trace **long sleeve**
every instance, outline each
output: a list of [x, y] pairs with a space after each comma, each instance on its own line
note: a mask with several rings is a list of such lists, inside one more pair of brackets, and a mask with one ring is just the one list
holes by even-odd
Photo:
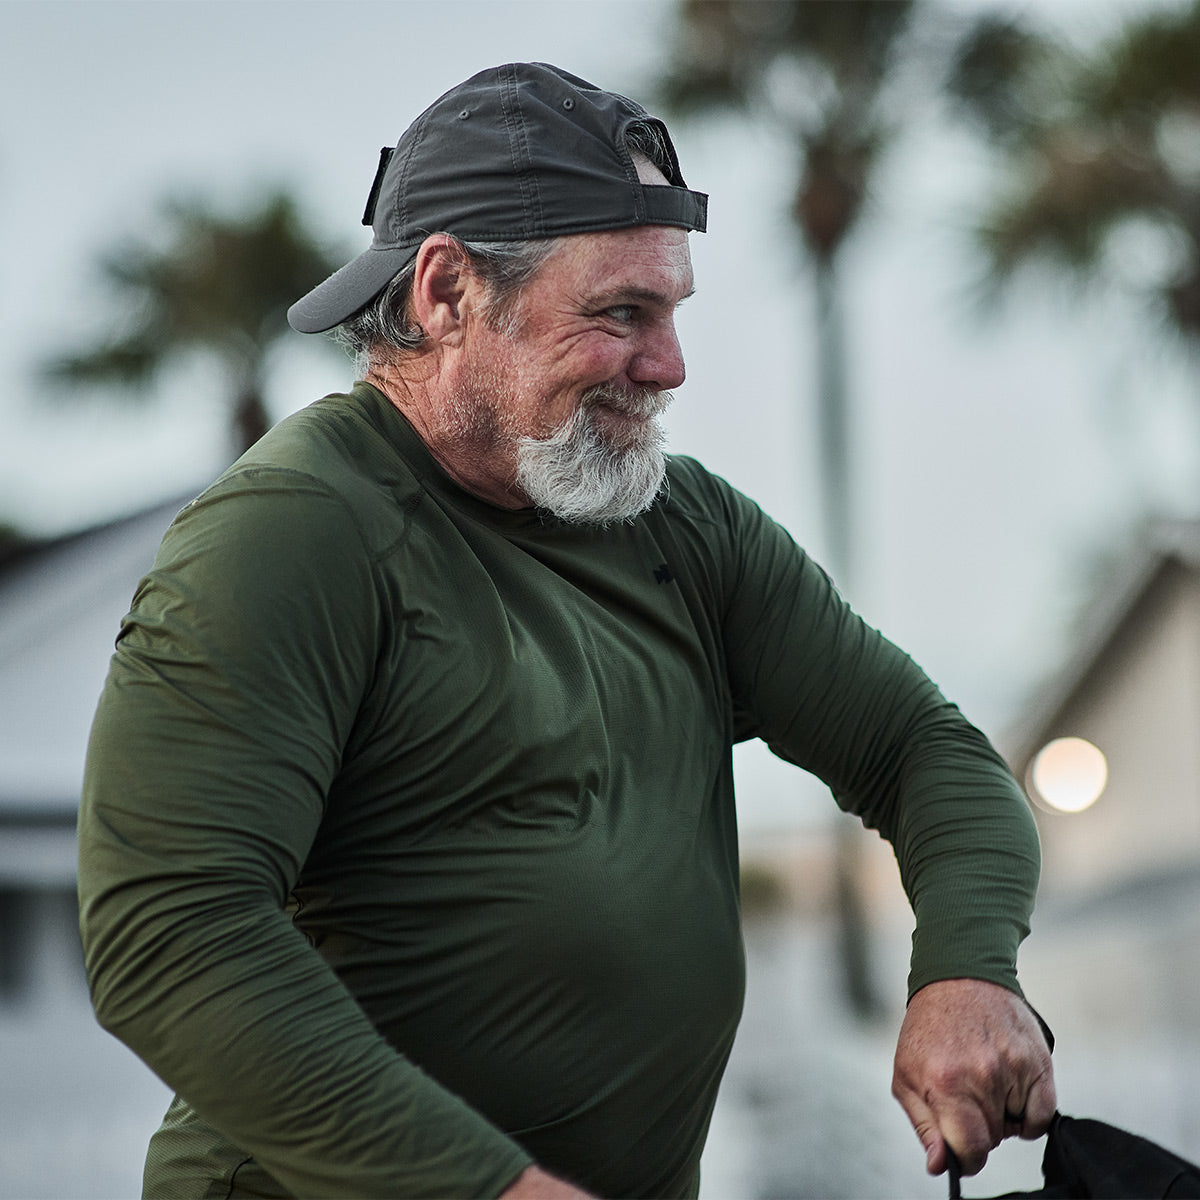
[[284, 908], [317, 832], [372, 672], [382, 612], [370, 549], [339, 498], [297, 472], [249, 470], [226, 479], [178, 518], [121, 631], [90, 741], [79, 830], [81, 922], [94, 1005], [101, 1023], [138, 1053], [197, 1113], [298, 1196], [496, 1195], [531, 1161], [522, 1149], [400, 1055], [383, 1039], [334, 973], [294, 925]]
[[912, 660], [851, 610], [824, 575], [783, 530], [749, 501], [710, 476], [681, 473], [675, 488], [679, 509], [689, 509], [687, 486], [698, 486], [704, 499], [695, 510], [718, 515], [691, 535], [711, 546], [713, 604], [721, 610], [721, 634], [739, 737], [760, 736], [777, 755], [815, 774], [830, 786], [839, 805], [892, 842], [916, 920], [909, 986], [910, 994], [931, 980], [961, 976], [987, 979], [1018, 991], [1015, 955], [1027, 932], [1041, 863], [1036, 828], [1022, 792], [999, 754]]

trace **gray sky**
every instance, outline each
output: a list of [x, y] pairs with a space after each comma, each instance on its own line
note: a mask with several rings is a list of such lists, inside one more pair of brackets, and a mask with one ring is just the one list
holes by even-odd
[[[642, 95], [660, 57], [671, 0], [423, 0], [413, 3], [146, 0], [136, 3], [0, 0], [0, 517], [42, 533], [87, 526], [205, 483], [228, 459], [219, 380], [199, 369], [168, 381], [154, 410], [53, 405], [31, 372], [39, 357], [103, 331], [106, 312], [89, 266], [97, 251], [146, 228], [159, 197], [188, 190], [234, 204], [274, 181], [295, 184], [313, 219], [357, 249], [368, 240], [358, 221], [379, 152], [436, 95], [480, 68], [511, 59], [548, 59], [605, 86]], [[881, 178], [871, 217], [845, 259], [864, 570], [850, 597], [994, 735], [1016, 718], [1033, 685], [1062, 661], [1069, 621], [1083, 595], [1079, 567], [1120, 543], [1141, 511], [1191, 512], [1199, 489], [1196, 365], [1158, 345], [1127, 303], [1085, 304], [1033, 286], [988, 323], [974, 318], [965, 297], [975, 269], [959, 235], [970, 206], [990, 183], [985, 161], [964, 137], [928, 119], [909, 135]], [[693, 454], [757, 499], [820, 558], [822, 542], [811, 431], [814, 369], [808, 278], [781, 212], [792, 166], [765, 130], [730, 125], [675, 130], [687, 182], [711, 194], [709, 234], [692, 238], [698, 290], [679, 320], [690, 375], [670, 418], [672, 449]], [[296, 337], [270, 397], [277, 417], [349, 382], [349, 368]], [[755, 813], [777, 813], [794, 788], [794, 772], [774, 773], [757, 759], [744, 768]], [[1086, 30], [1136, 6], [1044, 0], [1035, 9]]]

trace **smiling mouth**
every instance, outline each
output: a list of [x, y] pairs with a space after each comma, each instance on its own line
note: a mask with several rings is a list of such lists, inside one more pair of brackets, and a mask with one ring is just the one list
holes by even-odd
[[602, 408], [627, 421], [649, 421], [661, 415], [673, 400], [671, 392], [645, 389], [633, 392], [621, 390], [607, 385], [602, 385], [585, 393], [583, 400], [584, 406]]
[[634, 422], [645, 422], [654, 419], [655, 414], [631, 409], [628, 406], [607, 401], [600, 401], [595, 407], [622, 420]]

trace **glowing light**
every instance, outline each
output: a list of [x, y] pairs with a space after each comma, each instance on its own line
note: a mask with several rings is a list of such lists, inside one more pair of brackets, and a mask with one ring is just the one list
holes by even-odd
[[1030, 772], [1033, 796], [1051, 810], [1066, 813], [1079, 813], [1090, 807], [1104, 791], [1108, 776], [1107, 762], [1103, 753], [1089, 741], [1075, 736], [1050, 741], [1035, 757]]

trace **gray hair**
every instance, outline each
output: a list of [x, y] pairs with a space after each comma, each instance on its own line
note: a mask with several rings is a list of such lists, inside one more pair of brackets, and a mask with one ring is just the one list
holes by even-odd
[[[409, 352], [419, 350], [425, 342], [426, 333], [407, 313], [415, 269], [415, 258], [371, 301], [336, 329], [335, 338], [355, 357], [359, 375], [366, 375], [372, 351], [380, 346], [392, 351]], [[557, 247], [559, 239], [538, 239], [504, 242], [469, 242], [452, 238], [472, 271], [483, 280], [488, 289], [487, 314], [494, 319], [503, 319], [520, 289], [532, 278]]]
[[675, 168], [664, 129], [658, 122], [638, 119], [630, 123], [625, 130], [625, 145], [633, 155], [640, 155], [650, 161], [666, 178], [670, 179]]
[[[407, 315], [415, 270], [415, 258], [375, 297], [336, 330], [334, 336], [355, 359], [358, 376], [366, 376], [372, 352], [381, 347], [386, 353], [418, 351], [425, 343], [425, 331]], [[461, 250], [468, 265], [488, 286], [487, 315], [497, 322], [509, 315], [518, 292], [527, 284], [559, 245], [560, 238], [505, 241], [465, 241], [448, 235]], [[631, 154], [645, 157], [669, 179], [674, 169], [669, 144], [658, 122], [638, 119], [625, 128], [625, 143]]]

